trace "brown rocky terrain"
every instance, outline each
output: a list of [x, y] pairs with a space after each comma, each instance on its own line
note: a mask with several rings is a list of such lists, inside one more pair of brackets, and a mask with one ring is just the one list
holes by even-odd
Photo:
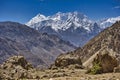
[[39, 78], [39, 75], [38, 77], [36, 73], [36, 69], [34, 69], [32, 65], [26, 61], [24, 57], [22, 56], [14, 56], [8, 59], [1, 65], [0, 66], [0, 80], [14, 80], [27, 78], [28, 79], [35, 79]]
[[71, 53], [72, 54], [68, 53], [67, 55], [65, 54], [61, 54], [63, 55], [58, 56], [55, 62], [54, 66], [61, 68], [71, 68], [69, 67], [74, 68], [81, 68], [79, 69], [83, 68], [82, 65], [82, 63], [80, 57], [77, 55], [75, 55]]
[[35, 69], [31, 64], [27, 62], [23, 56], [14, 56], [12, 57], [11, 57], [4, 62], [4, 63], [0, 65], [0, 80], [120, 80], [120, 73], [107, 73], [94, 75], [88, 74], [86, 74], [86, 70], [85, 69], [81, 69], [69, 68], [70, 67], [61, 69], [60, 67], [55, 69], [49, 69], [41, 70], [43, 69], [39, 70]]
[[[110, 27], [106, 29], [99, 34], [94, 38], [91, 40], [83, 47], [71, 52], [69, 52], [66, 54], [61, 54], [56, 60], [53, 66], [55, 67], [50, 69], [52, 69], [51, 72], [55, 70], [62, 70], [62, 72], [53, 72], [51, 75], [49, 74], [46, 76], [52, 79], [50, 80], [120, 80], [120, 51], [120, 22], [117, 22]], [[75, 67], [75, 64], [79, 64], [80, 65], [85, 67], [81, 67], [78, 69]], [[60, 74], [59, 77], [54, 77], [52, 76], [56, 74]], [[72, 68], [67, 66], [70, 66], [73, 65]], [[61, 68], [61, 66], [63, 67], [64, 65], [64, 68]], [[97, 75], [92, 75], [95, 74]], [[47, 77], [42, 77], [45, 78]], [[43, 79], [46, 80], [48, 79]], [[83, 68], [85, 69], [82, 69]]]
[[82, 62], [86, 62], [90, 57], [97, 53], [99, 54], [103, 52], [102, 51], [106, 50], [111, 56], [115, 56], [120, 62], [120, 21], [118, 22], [117, 22], [110, 27], [102, 31], [102, 32], [92, 39], [85, 45], [80, 49], [76, 51], [75, 50], [75, 54], [78, 54], [81, 58]]
[[[61, 63], [66, 65], [66, 64], [70, 63], [69, 65], [77, 63], [76, 64], [79, 62], [80, 62], [84, 63], [79, 65], [86, 67], [84, 68], [88, 69], [88, 73], [90, 68], [90, 71], [94, 74], [100, 73], [113, 72], [113, 71], [115, 72], [119, 72], [119, 68], [120, 69], [118, 66], [120, 65], [120, 22], [117, 22], [110, 27], [106, 29], [99, 34], [94, 38], [92, 39], [85, 45], [83, 47], [76, 50], [68, 53], [66, 54], [61, 55], [56, 59], [55, 64], [56, 65], [56, 62], [60, 62], [58, 63], [57, 64], [61, 64]], [[71, 61], [77, 60], [76, 59], [78, 60], [77, 62], [73, 63], [72, 63], [68, 61], [67, 63], [63, 63], [69, 59], [69, 57], [66, 56], [70, 56], [68, 55], [72, 55], [71, 59], [73, 56], [74, 58], [74, 60]], [[77, 57], [78, 55], [79, 59], [77, 59]], [[116, 69], [118, 71], [115, 71], [115, 67]]]

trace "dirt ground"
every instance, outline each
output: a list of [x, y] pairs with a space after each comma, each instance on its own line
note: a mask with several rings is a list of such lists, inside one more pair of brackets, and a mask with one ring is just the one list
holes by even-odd
[[86, 70], [76, 69], [71, 70], [67, 69], [58, 69], [56, 70], [46, 70], [38, 71], [38, 75], [39, 75], [41, 79], [39, 80], [120, 80], [120, 73], [107, 73], [94, 75], [90, 74], [85, 74]]

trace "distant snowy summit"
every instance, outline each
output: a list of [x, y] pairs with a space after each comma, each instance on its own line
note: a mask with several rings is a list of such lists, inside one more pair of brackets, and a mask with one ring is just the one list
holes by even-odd
[[110, 26], [116, 22], [116, 21], [120, 21], [120, 16], [116, 17], [115, 17], [102, 20], [99, 22], [98, 23], [100, 26], [100, 28], [105, 29], [105, 28]]
[[27, 25], [32, 27], [33, 28], [39, 29], [43, 27], [41, 26], [52, 26], [50, 27], [56, 31], [61, 30], [63, 30], [64, 31], [68, 29], [73, 25], [74, 25], [74, 29], [80, 28], [83, 27], [87, 30], [89, 31], [90, 30], [89, 27], [91, 25], [92, 21], [88, 19], [86, 15], [76, 12], [72, 12], [64, 13], [59, 12], [57, 13], [56, 14], [51, 16], [47, 16], [47, 17], [41, 14], [39, 14], [30, 20], [27, 24]]
[[101, 21], [95, 22], [91, 20], [85, 15], [76, 11], [74, 12], [63, 13], [59, 12], [54, 15], [50, 16], [45, 16], [41, 14], [39, 14], [31, 19], [28, 23], [25, 24], [41, 32], [45, 32], [49, 34], [54, 34], [62, 38], [67, 41], [68, 41], [77, 46], [82, 46], [93, 37], [96, 35], [102, 30], [110, 26], [115, 23], [115, 22], [120, 20], [120, 16], [113, 18], [109, 18]]

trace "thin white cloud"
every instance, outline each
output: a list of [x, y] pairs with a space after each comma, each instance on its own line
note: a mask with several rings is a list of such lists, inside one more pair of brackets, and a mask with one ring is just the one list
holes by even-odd
[[115, 6], [114, 9], [120, 9], [120, 6]]

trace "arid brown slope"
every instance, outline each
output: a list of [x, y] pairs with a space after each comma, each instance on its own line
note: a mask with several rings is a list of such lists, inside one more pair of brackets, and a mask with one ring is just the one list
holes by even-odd
[[84, 62], [90, 58], [90, 57], [96, 53], [98, 53], [104, 50], [110, 51], [109, 52], [110, 54], [117, 57], [119, 60], [120, 62], [120, 21], [118, 22], [117, 22], [110, 27], [104, 30], [94, 38], [89, 41], [86, 45], [85, 44], [83, 48], [82, 46], [82, 48], [75, 51], [75, 54], [78, 54], [81, 58], [82, 62]]

